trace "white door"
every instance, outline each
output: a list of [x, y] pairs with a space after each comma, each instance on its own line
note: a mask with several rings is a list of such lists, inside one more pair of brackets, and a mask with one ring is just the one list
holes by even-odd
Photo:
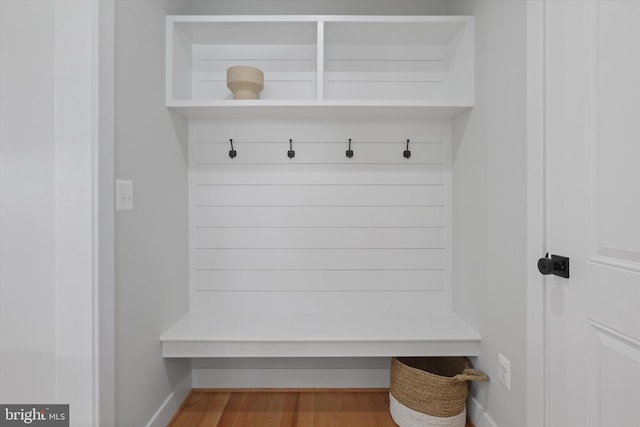
[[547, 0], [547, 167], [548, 251], [571, 258], [570, 279], [549, 276], [547, 283], [549, 418], [551, 427], [640, 427], [640, 22], [640, 0]]

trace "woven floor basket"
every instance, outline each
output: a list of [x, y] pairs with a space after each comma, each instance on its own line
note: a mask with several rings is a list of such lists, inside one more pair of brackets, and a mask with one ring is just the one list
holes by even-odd
[[395, 422], [401, 427], [464, 427], [466, 420], [466, 402], [468, 394], [468, 381], [487, 381], [488, 377], [480, 371], [471, 368], [467, 359], [460, 357], [431, 357], [427, 358], [393, 358], [391, 363], [390, 406], [392, 416]]

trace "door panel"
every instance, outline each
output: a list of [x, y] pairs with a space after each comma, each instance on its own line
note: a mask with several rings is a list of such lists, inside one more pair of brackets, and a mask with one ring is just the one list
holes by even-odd
[[637, 45], [640, 35], [638, 20], [640, 16], [640, 1], [620, 1], [600, 0], [591, 2], [587, 9], [588, 31], [587, 35], [590, 79], [589, 123], [590, 129], [591, 184], [590, 195], [593, 201], [592, 254], [598, 262], [640, 270], [640, 187], [629, 171], [636, 169], [640, 155], [640, 128], [637, 124], [640, 101], [640, 62], [638, 58]]
[[590, 370], [591, 374], [590, 381], [592, 391], [587, 409], [593, 411], [592, 419], [596, 421], [594, 425], [605, 426], [640, 426], [640, 413], [637, 409], [638, 393], [625, 393], [624, 390], [634, 390], [640, 382], [640, 343], [632, 338], [618, 333], [596, 322], [590, 322], [592, 329]]
[[571, 257], [571, 279], [548, 278], [549, 414], [551, 427], [639, 426], [636, 386], [640, 377], [640, 176], [640, 128], [636, 123], [640, 118], [640, 50], [637, 46], [640, 35], [640, 0], [547, 0], [547, 104], [547, 217], [548, 251]]

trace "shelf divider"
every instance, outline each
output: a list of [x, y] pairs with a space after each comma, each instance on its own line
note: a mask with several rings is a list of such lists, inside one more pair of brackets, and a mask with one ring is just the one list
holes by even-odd
[[317, 48], [316, 46], [317, 53], [317, 64], [316, 80], [317, 84], [316, 95], [316, 99], [320, 100], [324, 99], [324, 51], [325, 53], [324, 44], [324, 21], [317, 21]]

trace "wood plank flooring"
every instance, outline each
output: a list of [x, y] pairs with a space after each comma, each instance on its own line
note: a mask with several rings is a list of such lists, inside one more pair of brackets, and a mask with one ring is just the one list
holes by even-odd
[[284, 389], [264, 390], [222, 390], [196, 389], [191, 392], [168, 427], [393, 427], [397, 427], [390, 416], [388, 390], [384, 389], [289, 390]]

